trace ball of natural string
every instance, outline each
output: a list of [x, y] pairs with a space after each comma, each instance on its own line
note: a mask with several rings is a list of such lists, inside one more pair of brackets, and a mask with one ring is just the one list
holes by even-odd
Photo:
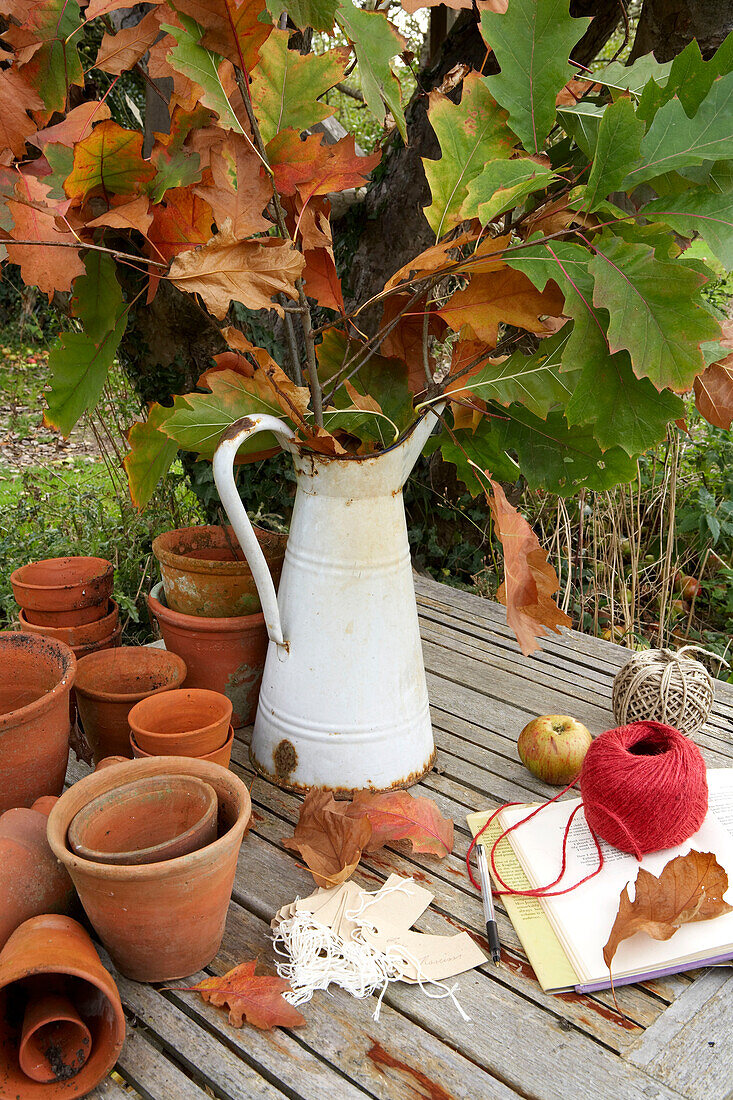
[[654, 720], [674, 727], [688, 736], [700, 729], [708, 719], [714, 700], [713, 678], [702, 664], [688, 655], [699, 647], [687, 646], [676, 652], [669, 649], [638, 651], [620, 670], [614, 680], [612, 701], [615, 720], [620, 726], [637, 721]]

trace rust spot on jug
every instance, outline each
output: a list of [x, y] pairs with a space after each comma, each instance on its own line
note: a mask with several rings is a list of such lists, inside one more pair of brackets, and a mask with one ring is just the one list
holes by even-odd
[[297, 767], [298, 759], [295, 748], [289, 740], [283, 738], [274, 749], [273, 756], [276, 777], [278, 781], [287, 781], [291, 773]]
[[241, 431], [253, 429], [256, 425], [255, 421], [250, 417], [243, 417], [231, 424], [222, 434], [220, 438], [220, 443], [237, 436]]
[[[410, 1086], [416, 1097], [425, 1098], [425, 1100], [453, 1100], [452, 1096], [439, 1084], [428, 1076], [424, 1071], [396, 1058], [376, 1041], [372, 1039], [372, 1045], [367, 1054], [370, 1059], [383, 1073], [387, 1069], [395, 1070], [401, 1075], [406, 1075], [412, 1078], [417, 1088], [410, 1082]], [[440, 1072], [440, 1065], [435, 1065], [436, 1071]], [[386, 1073], [385, 1076], [392, 1076]]]

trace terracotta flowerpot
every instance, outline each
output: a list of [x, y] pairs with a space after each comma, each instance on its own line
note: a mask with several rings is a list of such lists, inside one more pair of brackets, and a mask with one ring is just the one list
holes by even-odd
[[52, 853], [46, 838], [48, 808], [48, 799], [39, 800], [45, 810], [13, 808], [0, 815], [0, 950], [17, 927], [30, 918], [45, 913], [69, 913], [74, 902], [75, 890], [67, 872]]
[[174, 653], [152, 647], [134, 646], [97, 651], [79, 659], [75, 691], [77, 705], [86, 736], [93, 751], [95, 764], [108, 755], [130, 756], [128, 715], [131, 708], [140, 700], [148, 696], [180, 687], [186, 675], [186, 666], [183, 660]]
[[102, 599], [97, 603], [81, 608], [60, 612], [23, 609], [26, 620], [29, 624], [41, 626], [48, 626], [56, 628], [67, 628], [94, 622], [105, 616], [107, 612], [108, 599]]
[[120, 644], [122, 629], [122, 624], [118, 622], [112, 633], [97, 642], [86, 645], [76, 646], [72, 647], [74, 653], [78, 660], [93, 653], [118, 647]]
[[58, 798], [57, 796], [42, 796], [35, 800], [30, 808], [47, 818], [53, 806], [57, 802]]
[[95, 798], [76, 814], [68, 829], [68, 845], [77, 856], [94, 862], [124, 865], [139, 865], [165, 861], [197, 850], [214, 841], [217, 835], [218, 805], [216, 793], [210, 785], [192, 776], [162, 776], [139, 780], [111, 790]]
[[[221, 747], [209, 753], [195, 758], [198, 759], [218, 764], [225, 768], [229, 767], [234, 738], [234, 729], [230, 725], [228, 739]], [[135, 735], [131, 732], [130, 737], [130, 741], [133, 757], [137, 759], [146, 759], [165, 754], [149, 753], [141, 749], [137, 744], [135, 739]], [[104, 760], [98, 767], [106, 766]], [[117, 758], [109, 758], [113, 761]]]
[[255, 716], [268, 642], [264, 616], [260, 614], [238, 617], [206, 618], [182, 614], [171, 610], [164, 602], [163, 585], [158, 583], [148, 597], [148, 608], [159, 624], [167, 650], [180, 655], [186, 663], [188, 672], [183, 686], [207, 688], [224, 693], [233, 703], [232, 723], [235, 729], [250, 724]]
[[95, 771], [98, 771], [104, 768], [118, 763], [122, 763], [126, 762], [126, 757], [112, 755], [104, 758], [97, 763], [95, 767]]
[[[160, 565], [167, 605], [173, 610], [183, 614], [209, 618], [247, 616], [261, 611], [261, 605], [252, 573], [231, 527], [213, 526], [199, 526], [164, 532], [153, 541], [153, 551]], [[254, 527], [255, 534], [268, 562], [276, 586], [282, 567], [288, 536]]]
[[44, 634], [64, 642], [72, 648], [92, 645], [110, 637], [118, 627], [119, 611], [118, 604], [112, 599], [108, 599], [106, 607], [107, 613], [101, 618], [93, 622], [70, 627], [41, 626], [28, 621], [25, 610], [21, 609], [19, 617], [21, 630], [35, 634]]
[[58, 994], [49, 994], [29, 1001], [24, 1016], [18, 1057], [20, 1070], [31, 1080], [46, 1083], [58, 1081], [59, 1067], [63, 1067], [70, 1078], [83, 1067], [91, 1052], [91, 1033], [68, 997]]
[[128, 716], [129, 725], [139, 747], [152, 755], [201, 756], [221, 748], [228, 736], [232, 713], [232, 701], [219, 692], [198, 688], [185, 688], [144, 699], [133, 707]]
[[70, 729], [70, 691], [76, 672], [76, 658], [67, 645], [54, 639], [18, 632], [0, 632], [0, 812], [19, 806], [29, 806], [42, 795], [61, 793], [67, 765]]
[[[76, 921], [57, 915], [41, 915], [27, 921], [14, 932], [0, 954], [0, 1096], [25, 1100], [72, 1100], [86, 1095], [107, 1075], [114, 1065], [124, 1042], [125, 1020], [118, 992], [112, 977], [103, 967], [88, 935]], [[78, 1047], [66, 1047], [63, 1029], [54, 1030], [53, 1017], [44, 1029], [41, 1013], [48, 1009], [48, 994], [64, 998], [67, 1004], [56, 1009], [67, 1012], [70, 1001], [77, 1038], [83, 1041], [88, 1031], [89, 1038], [87, 1056], [79, 1067]], [[50, 1069], [51, 1075], [45, 1082], [29, 1077], [21, 1067], [18, 1055], [24, 1038], [24, 1065], [32, 1056], [30, 1045], [34, 1045], [44, 1057], [36, 1072]], [[41, 1030], [33, 1030], [34, 1021], [40, 1023]]]
[[[48, 837], [52, 850], [68, 869], [90, 921], [122, 973], [137, 981], [166, 981], [192, 974], [207, 965], [218, 951], [222, 939], [240, 846], [251, 811], [250, 796], [244, 783], [231, 772], [215, 764], [180, 756], [133, 761], [104, 768], [78, 781], [67, 790], [52, 811], [48, 823]], [[217, 793], [219, 809], [218, 840], [198, 851], [163, 862], [138, 866], [117, 866], [82, 860], [68, 848], [67, 831], [77, 813], [98, 796], [137, 779], [162, 775], [192, 775], [211, 785]]]
[[[10, 579], [16, 601], [23, 609], [44, 613], [69, 612], [102, 604], [97, 618], [105, 614], [113, 583], [113, 565], [104, 559], [93, 557], [61, 557], [41, 560], [18, 568], [12, 574]], [[35, 617], [29, 621], [37, 622]]]

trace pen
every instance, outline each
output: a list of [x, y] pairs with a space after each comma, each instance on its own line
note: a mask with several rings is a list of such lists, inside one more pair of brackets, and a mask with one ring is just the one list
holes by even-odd
[[501, 949], [493, 902], [492, 888], [489, 873], [486, 853], [483, 844], [479, 843], [477, 847], [477, 860], [481, 885], [482, 898], [488, 941], [492, 960], [496, 965], [501, 961]]

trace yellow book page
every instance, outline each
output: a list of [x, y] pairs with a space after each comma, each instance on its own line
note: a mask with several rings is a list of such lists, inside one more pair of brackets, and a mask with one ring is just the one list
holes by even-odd
[[[538, 899], [529, 897], [515, 897], [504, 895], [502, 902], [515, 929], [543, 991], [559, 991], [571, 988], [578, 984], [578, 978]], [[505, 883], [515, 889], [530, 889], [531, 885], [512, 848], [508, 838], [504, 838], [497, 847], [495, 854], [496, 866]], [[503, 830], [496, 818], [477, 842], [487, 846], [487, 857], [495, 841]], [[493, 811], [485, 811], [468, 815], [467, 822], [474, 836], [478, 833]]]

